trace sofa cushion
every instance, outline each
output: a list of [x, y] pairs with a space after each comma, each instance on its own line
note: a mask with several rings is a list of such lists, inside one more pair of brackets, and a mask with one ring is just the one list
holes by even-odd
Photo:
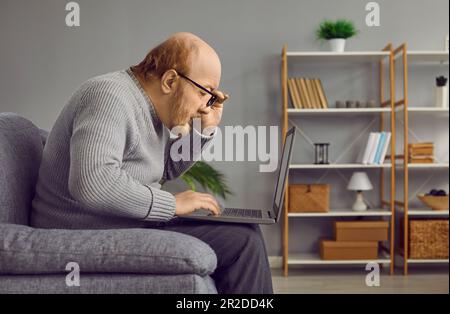
[[68, 273], [65, 266], [70, 262], [78, 263], [81, 273], [140, 273], [163, 274], [196, 274], [203, 276], [213, 273], [217, 263], [216, 255], [212, 249], [204, 242], [194, 237], [184, 234], [156, 229], [85, 230], [59, 230], [37, 229], [25, 226], [9, 224], [0, 224], [0, 274], [29, 274]]
[[22, 275], [0, 276], [0, 294], [109, 294], [216, 294], [217, 290], [213, 279], [209, 276], [202, 277], [194, 274], [162, 275], [148, 274], [86, 274], [80, 276], [80, 286], [70, 286], [66, 285], [66, 274], [48, 274], [46, 275]]
[[43, 146], [43, 139], [45, 136], [45, 132], [40, 130], [28, 120], [13, 113], [0, 113], [0, 176], [1, 180], [0, 189], [0, 223], [28, 224], [31, 202], [34, 196], [35, 188], [42, 156]]

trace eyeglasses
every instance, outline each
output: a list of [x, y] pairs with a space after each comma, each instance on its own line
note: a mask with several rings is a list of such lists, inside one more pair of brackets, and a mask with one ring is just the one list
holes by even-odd
[[187, 80], [193, 84], [200, 89], [211, 95], [211, 96], [206, 105], [208, 107], [209, 107], [213, 106], [216, 102], [218, 98], [217, 96], [201, 85], [197, 83], [188, 77], [180, 73], [178, 73], [181, 77]]

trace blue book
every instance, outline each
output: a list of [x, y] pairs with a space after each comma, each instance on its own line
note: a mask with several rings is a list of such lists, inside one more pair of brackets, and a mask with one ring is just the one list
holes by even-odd
[[380, 139], [378, 143], [378, 144], [374, 160], [374, 164], [380, 164], [381, 160], [381, 156], [385, 145], [386, 138], [386, 134], [385, 132], [381, 132]]

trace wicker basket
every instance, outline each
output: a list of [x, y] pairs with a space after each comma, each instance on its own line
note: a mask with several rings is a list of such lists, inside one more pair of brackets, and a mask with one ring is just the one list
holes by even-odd
[[289, 186], [289, 212], [329, 212], [329, 202], [330, 186], [327, 184], [294, 184]]
[[414, 259], [449, 259], [449, 220], [410, 220], [409, 225], [409, 258]]
[[448, 195], [446, 196], [437, 196], [429, 195], [419, 194], [418, 197], [422, 203], [428, 207], [429, 207], [434, 210], [448, 210], [449, 208], [449, 199]]

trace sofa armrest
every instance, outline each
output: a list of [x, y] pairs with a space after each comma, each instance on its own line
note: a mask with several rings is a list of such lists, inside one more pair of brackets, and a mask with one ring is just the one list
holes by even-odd
[[61, 230], [37, 229], [22, 225], [0, 224], [0, 274], [31, 274], [68, 273], [65, 269], [68, 262], [77, 262], [82, 273], [136, 273], [159, 274], [197, 274], [203, 276], [211, 274], [217, 265], [217, 259], [213, 250], [205, 243], [194, 237], [176, 232], [153, 229], [78, 230]]

